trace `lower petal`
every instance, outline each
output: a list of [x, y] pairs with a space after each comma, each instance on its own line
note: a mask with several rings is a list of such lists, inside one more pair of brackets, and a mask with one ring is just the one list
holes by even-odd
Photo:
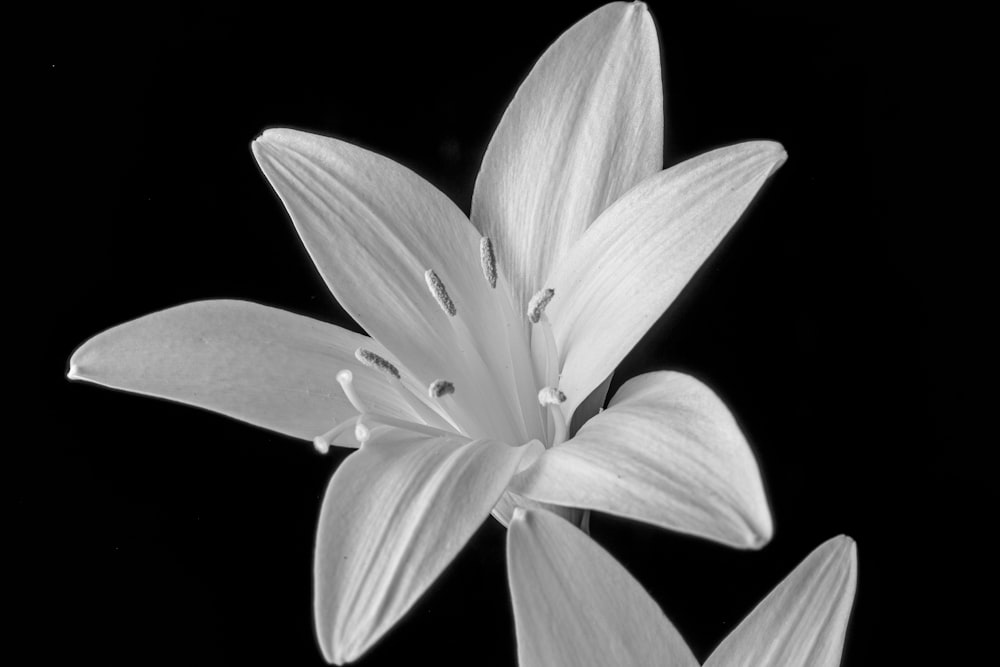
[[338, 664], [358, 658], [412, 606], [456, 555], [488, 515], [530, 447], [511, 447], [501, 442], [450, 437], [406, 436], [399, 429], [391, 429], [386, 437], [375, 436], [342, 463], [328, 486], [320, 517], [315, 558], [315, 608], [317, 631], [326, 660]]
[[816, 549], [751, 612], [749, 616], [724, 640], [705, 663], [705, 667], [836, 667], [840, 664], [845, 636], [856, 588], [857, 572], [857, 555], [855, 542], [847, 536], [839, 536], [826, 542]]
[[541, 458], [512, 481], [512, 490], [538, 502], [598, 510], [701, 536], [739, 548], [759, 548], [768, 542], [773, 532], [772, 522], [758, 467], [748, 444], [731, 414], [710, 389], [690, 376], [672, 372], [656, 372], [633, 378], [620, 388], [607, 409], [588, 421], [571, 440], [546, 451]]
[[518, 664], [522, 667], [585, 667], [669, 665], [673, 667], [697, 667], [697, 662], [682, 638], [656, 604], [631, 575], [593, 540], [567, 522], [546, 511], [518, 510], [510, 525], [507, 544], [508, 568], [518, 643]]

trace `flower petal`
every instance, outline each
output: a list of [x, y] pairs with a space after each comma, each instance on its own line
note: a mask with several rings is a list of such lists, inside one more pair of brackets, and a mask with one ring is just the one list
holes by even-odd
[[835, 667], [840, 664], [845, 635], [856, 589], [857, 569], [857, 554], [855, 542], [847, 536], [839, 536], [826, 542], [816, 549], [751, 612], [749, 616], [724, 640], [705, 663], [705, 667]]
[[478, 228], [495, 240], [502, 269], [515, 293], [521, 311], [546, 278], [555, 261], [564, 255], [600, 213], [630, 187], [661, 169], [663, 146], [663, 103], [658, 42], [652, 18], [642, 3], [611, 3], [593, 12], [566, 31], [539, 59], [508, 107], [489, 145], [475, 187], [471, 217]]
[[[506, 296], [490, 288], [480, 266], [479, 235], [460, 210], [437, 189], [406, 168], [386, 158], [338, 140], [285, 129], [267, 130], [252, 145], [261, 169], [285, 205], [309, 253], [325, 281], [343, 307], [371, 335], [389, 349], [424, 386], [442, 377], [456, 384], [454, 400], [463, 414], [455, 415], [471, 435], [485, 434], [511, 442], [526, 442], [517, 389], [518, 381], [530, 382], [530, 359], [520, 320], [503, 317]], [[450, 317], [429, 290], [424, 274], [431, 269], [440, 277], [458, 313]], [[522, 347], [511, 354], [509, 344]]]
[[517, 510], [509, 527], [507, 548], [509, 576], [517, 635], [518, 663], [521, 667], [635, 666], [666, 665], [673, 667], [697, 667], [698, 663], [677, 631], [639, 583], [609, 554], [590, 538], [566, 521], [548, 512], [535, 510]]
[[223, 300], [190, 303], [157, 312], [106, 330], [77, 348], [70, 361], [69, 378], [181, 402], [221, 413], [293, 437], [311, 439], [327, 431], [340, 421], [356, 414], [335, 379], [340, 369], [353, 370], [357, 392], [372, 408], [391, 416], [413, 421], [412, 410], [380, 374], [357, 363], [353, 351], [363, 346], [389, 359], [395, 359], [374, 340], [330, 324], [250, 302]]
[[740, 548], [759, 548], [769, 540], [774, 530], [757, 464], [747, 442], [729, 411], [710, 389], [693, 378], [676, 372], [656, 372], [639, 376], [626, 382], [613, 397], [608, 409], [588, 421], [572, 439], [545, 452], [541, 458], [513, 479], [510, 489], [536, 501], [601, 511], [704, 537]]
[[786, 159], [781, 145], [771, 142], [751, 142], [712, 151], [679, 164], [642, 182], [605, 211], [566, 257], [558, 263], [547, 283], [556, 293], [547, 310], [561, 355], [562, 369], [560, 388], [569, 396], [563, 410], [567, 416], [609, 374], [676, 297], [738, 219], [768, 177]]
[[459, 436], [435, 438], [424, 436], [402, 437], [399, 429], [390, 429], [386, 437], [375, 437], [341, 463], [327, 489], [320, 516], [315, 559], [315, 612], [319, 641], [327, 660], [338, 664], [356, 659], [386, 632], [405, 613], [450, 562], [488, 515], [523, 457], [532, 447], [512, 447], [495, 441], [463, 439]]

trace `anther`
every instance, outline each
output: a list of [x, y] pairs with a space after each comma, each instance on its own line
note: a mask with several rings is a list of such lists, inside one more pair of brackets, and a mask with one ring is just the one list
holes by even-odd
[[546, 288], [536, 293], [529, 301], [527, 313], [529, 320], [534, 324], [538, 323], [547, 306], [554, 296], [554, 290], [550, 288]]
[[432, 269], [428, 269], [425, 273], [425, 279], [429, 289], [441, 308], [450, 316], [455, 316], [457, 312], [455, 305], [448, 293], [442, 281]]
[[564, 403], [566, 400], [566, 395], [556, 387], [545, 387], [539, 391], [538, 396], [539, 403], [543, 406], [546, 407], [550, 405], [558, 405]]
[[438, 379], [431, 383], [428, 388], [428, 394], [433, 399], [440, 398], [444, 396], [454, 394], [455, 390], [455, 385], [450, 381]]
[[497, 278], [496, 259], [492, 242], [490, 238], [483, 236], [480, 241], [480, 251], [482, 268], [484, 276], [492, 288], [496, 287]]
[[397, 368], [389, 361], [375, 353], [363, 348], [358, 348], [355, 352], [355, 356], [360, 362], [369, 367], [375, 369], [396, 379], [400, 379], [400, 374]]

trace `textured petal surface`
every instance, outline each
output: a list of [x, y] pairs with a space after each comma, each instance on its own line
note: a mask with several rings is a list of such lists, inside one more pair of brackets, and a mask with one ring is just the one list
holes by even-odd
[[845, 636], [856, 589], [857, 571], [857, 555], [855, 542], [847, 536], [839, 536], [824, 543], [809, 555], [786, 579], [779, 584], [719, 646], [705, 663], [705, 667], [835, 667], [840, 664]]
[[[491, 289], [481, 273], [479, 235], [460, 210], [437, 189], [406, 168], [386, 158], [344, 142], [292, 130], [265, 131], [252, 145], [260, 167], [285, 205], [309, 253], [325, 281], [343, 307], [371, 335], [389, 349], [424, 386], [437, 379], [451, 380], [457, 388], [453, 397], [460, 414], [455, 415], [471, 436], [486, 435], [510, 442], [528, 441], [515, 388], [518, 375], [530, 382], [530, 359], [520, 320], [503, 317], [506, 295]], [[457, 317], [447, 315], [424, 282], [427, 269], [437, 272], [457, 310]]]
[[618, 667], [664, 665], [672, 667], [696, 667], [698, 663], [676, 630], [639, 583], [609, 554], [586, 535], [566, 521], [546, 511], [520, 510], [514, 514], [508, 533], [508, 567], [517, 634], [519, 667]]
[[513, 480], [510, 488], [536, 501], [602, 511], [693, 534], [741, 548], [759, 548], [772, 536], [772, 522], [757, 463], [735, 420], [718, 397], [709, 388], [687, 375], [671, 372], [657, 372], [638, 376], [623, 384], [606, 410], [589, 420], [571, 440], [546, 451], [542, 457]]
[[357, 363], [353, 353], [361, 345], [390, 359], [395, 359], [373, 339], [320, 321], [249, 302], [221, 300], [190, 303], [157, 312], [109, 329], [84, 343], [71, 357], [69, 377], [123, 390], [164, 398], [204, 408], [291, 436], [310, 440], [355, 413], [335, 379], [339, 369], [352, 369], [359, 394], [373, 408], [391, 416], [412, 420], [412, 411], [380, 374]]
[[742, 214], [769, 175], [782, 163], [786, 155], [780, 145], [772, 142], [751, 142], [712, 151], [672, 167], [642, 182], [605, 211], [564, 259], [557, 264], [547, 284], [557, 293], [547, 310], [562, 357], [560, 388], [569, 396], [563, 410], [566, 415], [612, 372], [619, 362], [668, 307]]
[[658, 44], [653, 20], [642, 3], [615, 3], [599, 8], [569, 29], [543, 54], [517, 92], [500, 123], [487, 150], [474, 192], [472, 218], [477, 227], [496, 241], [502, 267], [522, 308], [546, 278], [554, 261], [561, 257], [605, 208], [636, 183], [660, 170], [663, 162], [663, 103]]
[[317, 538], [315, 568], [315, 609], [318, 637], [327, 660], [338, 663], [354, 660], [379, 639], [409, 608], [445, 568], [488, 515], [529, 447], [513, 447], [493, 441], [469, 441], [460, 437], [430, 438], [425, 436], [399, 437], [403, 432], [392, 428], [385, 437], [375, 437], [344, 461], [329, 484], [322, 507]]

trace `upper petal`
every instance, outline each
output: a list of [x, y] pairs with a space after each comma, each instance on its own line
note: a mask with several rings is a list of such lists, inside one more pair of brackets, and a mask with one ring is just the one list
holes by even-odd
[[542, 55], [511, 101], [489, 145], [475, 187], [471, 217], [478, 228], [495, 240], [502, 268], [511, 283], [521, 310], [533, 293], [541, 288], [554, 262], [564, 255], [600, 213], [630, 187], [661, 169], [663, 145], [663, 105], [658, 43], [652, 18], [642, 3], [612, 3], [596, 10], [569, 29]]
[[[454, 415], [472, 436], [485, 434], [511, 442], [526, 441], [517, 400], [517, 362], [526, 365], [530, 359], [519, 322], [502, 316], [503, 295], [491, 289], [481, 273], [478, 233], [455, 205], [437, 189], [406, 168], [386, 158], [338, 140], [285, 129], [265, 131], [252, 146], [263, 172], [285, 205], [309, 253], [325, 281], [345, 310], [398, 358], [424, 386], [437, 379], [448, 379], [456, 385], [455, 400], [462, 414]], [[436, 271], [458, 311], [450, 318], [434, 298], [425, 281], [426, 270]]]
[[529, 447], [513, 447], [490, 440], [470, 441], [458, 436], [437, 438], [413, 435], [392, 428], [385, 436], [376, 436], [344, 461], [329, 484], [320, 515], [315, 558], [315, 620], [320, 643], [327, 660], [338, 664], [356, 659], [378, 640], [409, 608], [445, 568], [488, 515]]
[[607, 409], [587, 422], [572, 439], [545, 452], [537, 461], [514, 479], [511, 488], [533, 500], [606, 512], [705, 537], [739, 548], [760, 548], [772, 536], [772, 521], [756, 461], [736, 422], [720, 399], [707, 387], [688, 375], [671, 372], [643, 374], [626, 382], [615, 395]]
[[845, 535], [827, 541], [815, 550], [785, 579], [781, 582], [719, 646], [705, 663], [705, 667], [835, 667], [840, 664], [844, 640], [856, 589], [857, 571], [857, 554], [855, 542]]
[[566, 415], [609, 375], [638, 340], [664, 312], [742, 214], [769, 175], [786, 159], [781, 145], [771, 142], [750, 142], [712, 151], [684, 162], [645, 180], [606, 210], [554, 270], [547, 284], [557, 294], [547, 308], [563, 364], [560, 387], [569, 397], [564, 407]]
[[650, 666], [697, 667], [697, 662], [682, 638], [656, 604], [631, 575], [592, 539], [566, 521], [546, 511], [517, 510], [509, 527], [507, 548], [509, 576], [517, 634], [518, 662], [521, 667]]
[[409, 420], [415, 419], [408, 405], [380, 374], [357, 363], [353, 351], [362, 346], [390, 359], [395, 359], [374, 340], [330, 324], [250, 302], [222, 300], [190, 303], [160, 311], [109, 329], [84, 343], [71, 355], [69, 377], [124, 390], [164, 398], [207, 409], [291, 436], [309, 440], [324, 433], [337, 423], [355, 414], [335, 378], [340, 369], [353, 370], [357, 392], [371, 407], [391, 416]]

